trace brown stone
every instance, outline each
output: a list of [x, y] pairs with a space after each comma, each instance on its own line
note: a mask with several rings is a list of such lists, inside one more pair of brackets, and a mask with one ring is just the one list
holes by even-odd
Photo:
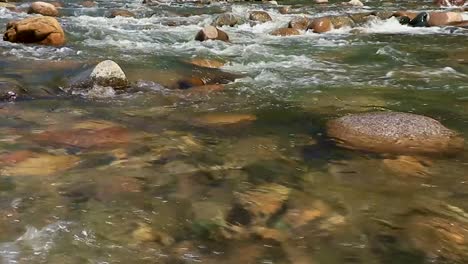
[[109, 16], [109, 18], [114, 18], [118, 16], [125, 17], [135, 17], [135, 14], [127, 10], [120, 9], [118, 10], [113, 10]]
[[464, 146], [464, 140], [458, 134], [444, 126], [438, 121], [428, 117], [414, 114], [394, 112], [372, 112], [374, 113], [354, 114], [329, 121], [327, 124], [327, 129], [328, 135], [336, 140], [338, 144], [348, 148], [375, 152], [390, 153], [422, 153], [427, 154], [452, 153], [460, 151]]
[[463, 21], [463, 18], [462, 13], [458, 12], [433, 12], [429, 13], [428, 25], [431, 26], [441, 26], [459, 22]]
[[399, 156], [394, 159], [384, 159], [383, 164], [390, 170], [401, 176], [422, 177], [426, 177], [430, 174], [429, 167], [432, 163], [431, 161], [425, 158], [412, 156]]
[[84, 7], [91, 8], [91, 7], [95, 7], [96, 5], [97, 4], [93, 1], [85, 1], [80, 4]]
[[298, 17], [293, 19], [289, 22], [288, 27], [291, 28], [298, 30], [307, 30], [312, 20], [308, 18], [304, 17]]
[[84, 148], [113, 147], [117, 145], [127, 144], [130, 140], [128, 131], [124, 128], [118, 127], [108, 127], [110, 128], [96, 129], [78, 129], [58, 131], [48, 131], [35, 135], [34, 139], [39, 142], [47, 145], [70, 146]]
[[49, 3], [39, 1], [37, 2], [33, 2], [30, 7], [28, 11], [29, 14], [40, 14], [46, 16], [54, 16], [52, 17], [58, 16], [58, 11], [54, 5]]
[[287, 36], [300, 35], [300, 33], [297, 29], [291, 28], [279, 28], [281, 29], [277, 29], [272, 32], [271, 31], [271, 35], [278, 36]]
[[270, 21], [272, 21], [272, 19], [270, 15], [267, 12], [263, 11], [251, 11], [249, 15], [249, 19], [253, 21], [257, 21], [262, 23]]
[[215, 113], [211, 114], [207, 114], [199, 117], [194, 120], [196, 125], [209, 126], [216, 126], [231, 125], [243, 123], [248, 123], [256, 120], [256, 117], [254, 115], [246, 114], [238, 114], [218, 113]]
[[278, 8], [278, 12], [281, 14], [288, 14], [290, 12], [290, 8], [287, 6], [282, 6]]
[[223, 31], [213, 26], [207, 26], [200, 30], [195, 37], [195, 40], [199, 41], [214, 40], [219, 40], [227, 42], [229, 41], [229, 38], [227, 34]]
[[42, 16], [43, 17], [32, 17], [17, 21], [9, 22], [7, 25], [7, 30], [2, 38], [6, 41], [12, 42], [27, 43], [34, 43], [38, 44], [59, 46], [65, 44], [65, 38], [63, 30], [58, 22], [55, 18]]
[[429, 257], [433, 258], [438, 257], [448, 261], [447, 263], [465, 263], [468, 258], [468, 226], [466, 220], [460, 222], [456, 219], [427, 215], [415, 215], [410, 218], [406, 226], [406, 234], [411, 245], [422, 252], [423, 252]]
[[333, 29], [334, 28], [330, 18], [326, 17], [322, 17], [324, 18], [318, 18], [313, 20], [309, 26], [308, 29], [309, 29], [316, 33], [322, 33], [327, 32]]

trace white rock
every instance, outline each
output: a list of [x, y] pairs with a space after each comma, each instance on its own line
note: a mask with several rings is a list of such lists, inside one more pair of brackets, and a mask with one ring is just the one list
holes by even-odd
[[109, 86], [117, 88], [124, 86], [128, 83], [127, 78], [125, 74], [118, 64], [111, 60], [106, 60], [101, 62], [97, 65], [95, 67], [92, 71], [90, 75], [91, 80], [95, 83], [102, 86]]

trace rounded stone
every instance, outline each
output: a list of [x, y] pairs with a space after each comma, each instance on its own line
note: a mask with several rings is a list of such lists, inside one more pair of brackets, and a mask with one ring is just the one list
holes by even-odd
[[37, 2], [33, 2], [30, 7], [28, 11], [29, 14], [40, 14], [46, 16], [58, 16], [58, 11], [54, 5], [53, 4], [39, 1]]
[[125, 74], [118, 64], [111, 60], [105, 60], [96, 65], [92, 71], [90, 75], [91, 80], [96, 84], [103, 86], [110, 86], [114, 88], [126, 87], [128, 81]]
[[316, 33], [322, 33], [327, 32], [333, 29], [333, 25], [329, 17], [324, 17], [322, 18], [318, 18], [313, 20], [310, 24], [308, 28], [309, 29]]
[[272, 19], [270, 15], [267, 12], [263, 11], [251, 11], [249, 15], [249, 19], [253, 21], [257, 21], [262, 23], [270, 21], [272, 21]]
[[457, 152], [463, 148], [464, 144], [464, 140], [455, 132], [447, 128], [436, 120], [425, 116], [407, 113], [393, 112], [372, 112], [374, 113], [354, 114], [332, 120], [327, 123], [327, 130], [328, 136], [335, 139], [339, 145], [348, 148], [381, 153], [415, 153], [422, 154], [453, 153]]
[[4, 33], [3, 40], [11, 42], [22, 43], [33, 43], [45, 45], [52, 45], [57, 46], [65, 44], [65, 36], [62, 28], [56, 19], [51, 17], [43, 16], [35, 16], [16, 21], [12, 21], [7, 24], [7, 31]]

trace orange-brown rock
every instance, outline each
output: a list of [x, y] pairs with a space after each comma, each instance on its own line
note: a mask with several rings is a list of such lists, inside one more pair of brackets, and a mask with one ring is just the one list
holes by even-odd
[[54, 16], [52, 17], [58, 16], [58, 11], [54, 5], [52, 4], [40, 1], [36, 2], [33, 2], [30, 7], [28, 11], [29, 14], [40, 14], [46, 16]]
[[3, 40], [11, 42], [28, 43], [33, 43], [45, 45], [52, 45], [57, 46], [65, 44], [65, 36], [62, 28], [56, 19], [51, 17], [42, 16], [40, 17], [32, 17], [17, 21], [9, 22], [7, 25], [7, 30], [3, 36]]
[[78, 129], [58, 131], [46, 131], [39, 134], [35, 135], [34, 139], [42, 144], [46, 145], [71, 146], [81, 148], [88, 148], [111, 147], [129, 143], [130, 137], [127, 129], [120, 127], [107, 127], [109, 128], [97, 129]]
[[272, 32], [271, 31], [271, 35], [278, 36], [287, 36], [300, 35], [300, 33], [297, 29], [291, 28], [280, 28], [278, 29], [277, 29]]
[[227, 34], [223, 31], [213, 26], [207, 26], [203, 28], [203, 29], [199, 31], [195, 37], [195, 40], [199, 41], [214, 40], [219, 40], [227, 42], [229, 41], [229, 38]]
[[460, 151], [464, 146], [464, 139], [457, 133], [445, 127], [438, 121], [428, 117], [409, 113], [389, 112], [372, 112], [374, 113], [355, 114], [349, 115], [336, 119], [332, 120], [327, 123], [327, 129], [328, 135], [336, 140], [338, 144], [348, 148], [383, 153], [414, 153], [427, 154], [454, 153]]
[[432, 12], [430, 13], [429, 14], [429, 18], [427, 22], [429, 26], [438, 26], [449, 25], [455, 23], [457, 23], [463, 21], [463, 17], [462, 13], [458, 12]]
[[311, 30], [316, 33], [322, 33], [327, 32], [333, 29], [334, 28], [330, 18], [326, 17], [321, 17], [323, 18], [318, 18], [313, 20], [309, 26], [308, 29]]

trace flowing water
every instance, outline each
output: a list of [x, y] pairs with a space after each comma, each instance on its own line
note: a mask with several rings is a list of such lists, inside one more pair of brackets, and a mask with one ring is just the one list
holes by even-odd
[[[369, 1], [364, 8], [344, 7], [334, 1], [326, 5], [316, 5], [309, 1], [280, 2], [291, 5], [291, 14], [279, 14], [276, 6], [262, 2], [198, 4], [168, 2], [152, 7], [141, 4], [141, 0], [98, 0], [95, 8], [84, 8], [76, 1], [67, 0], [59, 18], [69, 41], [62, 48], [0, 42], [0, 81], [24, 87], [30, 96], [22, 100], [2, 103], [0, 109], [0, 263], [295, 263], [464, 263], [468, 262], [467, 209], [468, 152], [448, 157], [400, 158], [341, 149], [327, 140], [324, 125], [327, 120], [351, 113], [386, 110], [409, 112], [430, 116], [465, 136], [468, 126], [468, 29], [412, 28], [400, 25], [396, 19], [376, 20], [355, 28], [343, 28], [319, 35], [309, 32], [299, 36], [278, 37], [268, 34], [274, 29], [285, 26], [293, 17], [304, 14], [311, 17], [378, 10], [435, 10], [431, 1]], [[60, 91], [71, 79], [87, 67], [105, 59], [117, 61], [138, 91], [115, 94], [104, 91], [70, 96]], [[198, 42], [192, 38], [219, 13], [230, 12], [246, 18], [251, 10], [267, 10], [273, 18], [272, 22], [223, 27], [232, 39], [230, 43], [214, 41]], [[213, 92], [169, 89], [178, 81], [200, 76], [229, 80], [224, 89]], [[260, 212], [257, 226], [233, 226], [229, 219], [242, 219], [242, 213], [232, 208], [240, 193], [247, 194]], [[206, 58], [227, 62], [220, 70], [197, 67], [187, 63], [194, 58]], [[112, 8], [125, 8], [137, 14], [136, 18], [105, 18]], [[0, 26], [29, 15], [0, 9]], [[18, 3], [24, 8], [30, 3]]]

